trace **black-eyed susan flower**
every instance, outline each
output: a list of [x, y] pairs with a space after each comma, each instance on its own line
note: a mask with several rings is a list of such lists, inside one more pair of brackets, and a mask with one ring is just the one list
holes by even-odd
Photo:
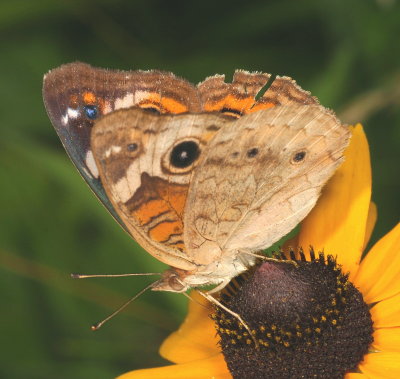
[[[375, 244], [366, 255], [364, 250], [370, 238], [377, 216], [376, 206], [371, 202], [371, 175], [368, 145], [362, 127], [358, 125], [352, 129], [352, 140], [345, 154], [346, 160], [325, 188], [318, 204], [302, 223], [299, 235], [287, 244], [293, 247], [304, 247], [304, 257], [297, 255], [298, 265], [267, 262], [254, 269], [255, 273], [225, 300], [235, 309], [250, 310], [248, 316], [241, 314], [255, 334], [250, 338], [233, 317], [219, 310], [215, 311], [198, 295], [193, 294], [194, 301], [190, 303], [188, 316], [179, 329], [162, 344], [159, 354], [175, 364], [169, 366], [133, 371], [122, 375], [118, 379], [154, 378], [231, 378], [232, 376], [253, 378], [266, 377], [296, 377], [294, 371], [285, 371], [285, 367], [311, 367], [311, 371], [300, 370], [296, 373], [312, 372], [313, 377], [328, 378], [343, 377], [347, 379], [368, 378], [400, 378], [400, 224]], [[276, 281], [268, 290], [258, 291], [265, 284], [259, 276]], [[271, 308], [268, 303], [273, 305], [275, 319], [260, 316], [263, 312], [271, 316]], [[257, 295], [257, 291], [269, 295], [267, 299]], [[259, 301], [254, 305], [249, 300], [252, 296]], [[214, 311], [216, 324], [209, 317]], [[279, 318], [280, 310], [286, 317]], [[254, 345], [254, 340], [258, 341], [258, 349]], [[217, 324], [219, 335], [214, 332]], [[258, 321], [254, 324], [254, 313]]]

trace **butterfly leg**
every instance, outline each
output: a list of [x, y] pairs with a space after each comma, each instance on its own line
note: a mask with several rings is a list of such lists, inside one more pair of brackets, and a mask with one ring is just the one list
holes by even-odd
[[250, 328], [247, 324], [241, 317], [238, 313], [234, 312], [225, 306], [208, 292], [198, 291], [198, 292], [210, 302], [224, 310], [230, 314], [237, 319], [242, 326], [246, 329], [249, 335], [253, 341], [255, 345], [256, 349], [259, 349], [259, 344]]
[[214, 288], [206, 292], [211, 295], [211, 294], [216, 293], [220, 291], [228, 285], [231, 279], [225, 279], [225, 280]]
[[287, 263], [292, 264], [297, 267], [298, 265], [296, 261], [289, 259], [290, 260], [282, 259], [278, 258], [268, 257], [264, 255], [253, 253], [250, 252], [245, 250], [240, 250], [239, 252], [240, 254], [244, 254], [252, 256], [265, 261], [269, 261], [279, 263]]

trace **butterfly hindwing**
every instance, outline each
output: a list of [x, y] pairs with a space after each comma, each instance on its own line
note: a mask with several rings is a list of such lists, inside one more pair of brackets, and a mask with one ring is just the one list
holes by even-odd
[[259, 250], [270, 246], [286, 234], [302, 220], [315, 204], [322, 187], [343, 159], [343, 152], [348, 143], [349, 137], [348, 128], [340, 124], [333, 114], [321, 106], [295, 104], [275, 107], [244, 116], [236, 121], [234, 125], [224, 125], [206, 148], [202, 163], [195, 172], [188, 198], [185, 222], [185, 241], [188, 241], [188, 250], [194, 260], [208, 264], [223, 252], [227, 255], [234, 252]]

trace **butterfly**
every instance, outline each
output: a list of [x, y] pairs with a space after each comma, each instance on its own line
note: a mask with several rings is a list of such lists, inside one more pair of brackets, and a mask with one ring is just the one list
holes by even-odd
[[270, 246], [293, 229], [313, 208], [324, 185], [343, 160], [343, 153], [349, 142], [349, 129], [339, 121], [332, 112], [319, 104], [318, 100], [287, 77], [277, 77], [271, 82], [271, 74], [236, 70], [231, 83], [226, 83], [223, 75], [210, 76], [196, 86], [168, 72], [156, 71], [123, 71], [99, 69], [80, 62], [64, 65], [49, 72], [44, 76], [43, 97], [48, 115], [72, 161], [94, 192], [122, 227], [149, 253], [170, 267], [151, 289], [184, 293], [189, 288], [212, 284], [221, 289], [234, 277], [255, 263], [257, 252]]

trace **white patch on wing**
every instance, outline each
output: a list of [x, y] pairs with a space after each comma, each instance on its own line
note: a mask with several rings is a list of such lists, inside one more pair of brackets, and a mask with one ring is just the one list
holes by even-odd
[[119, 153], [121, 150], [122, 149], [121, 146], [115, 145], [112, 146], [108, 149], [106, 150], [104, 154], [106, 158], [110, 157], [111, 155], [115, 153]]
[[147, 91], [136, 91], [135, 96], [135, 104], [137, 104], [141, 102], [143, 100], [148, 98], [149, 96], [149, 92]]
[[114, 110], [120, 109], [123, 108], [127, 108], [133, 105], [133, 93], [129, 93], [124, 96], [126, 97], [121, 98], [117, 98], [114, 103]]
[[79, 114], [80, 113], [78, 109], [69, 108], [67, 109], [67, 113], [69, 117], [70, 118], [74, 119], [78, 118]]
[[67, 125], [68, 123], [69, 118], [68, 114], [66, 114], [62, 116], [61, 119], [63, 125]]
[[127, 202], [132, 196], [133, 195], [130, 190], [127, 178], [126, 177], [122, 177], [116, 184], [112, 185], [112, 191], [114, 195], [114, 197], [118, 199], [123, 203]]
[[107, 101], [106, 103], [105, 101], [104, 110], [104, 114], [110, 113], [112, 110], [112, 108], [111, 103]]
[[93, 177], [98, 178], [99, 176], [99, 172], [96, 164], [94, 158], [93, 154], [91, 150], [88, 150], [87, 155], [86, 153], [85, 163]]
[[113, 192], [120, 201], [124, 203], [130, 199], [141, 185], [141, 178], [139, 170], [138, 162], [133, 162], [128, 168], [125, 175], [116, 183], [112, 187]]

